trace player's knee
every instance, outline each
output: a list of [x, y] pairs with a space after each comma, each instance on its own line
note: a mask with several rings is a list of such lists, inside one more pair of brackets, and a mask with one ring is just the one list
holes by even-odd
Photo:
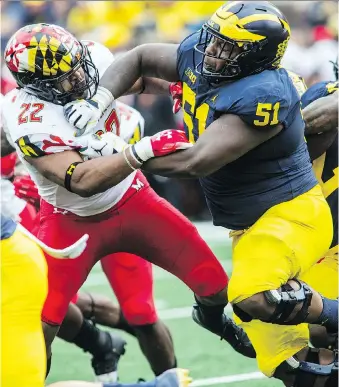
[[268, 305], [265, 299], [264, 292], [258, 293], [240, 302], [233, 304], [233, 308], [235, 313], [242, 321], [247, 322], [251, 321], [253, 319], [257, 319], [262, 320], [269, 319], [271, 315], [274, 311], [274, 308]]
[[130, 325], [135, 326], [150, 325], [156, 323], [158, 319], [155, 307], [153, 301], [135, 298], [131, 298], [126, 301], [120, 305], [122, 313], [126, 320]]
[[274, 313], [274, 308], [268, 305], [267, 301], [265, 299], [264, 292], [259, 292], [255, 293], [255, 288], [250, 280], [245, 282], [245, 284], [241, 275], [237, 274], [231, 277], [228, 288], [228, 294], [229, 300], [233, 307], [234, 313], [244, 322], [248, 322], [254, 319], [264, 319], [270, 317], [270, 313]]
[[305, 322], [309, 313], [309, 309], [311, 304], [313, 292], [309, 286], [302, 281], [295, 279], [289, 281], [276, 290], [264, 292], [265, 298], [269, 305], [274, 308], [274, 312], [269, 319], [265, 319], [264, 321], [282, 325], [297, 325]]
[[[194, 293], [200, 297], [210, 297], [215, 295], [223, 291], [227, 287], [228, 283], [228, 277], [226, 273], [217, 259], [213, 260], [209, 260], [205, 261], [193, 269], [185, 278], [185, 282], [190, 288]], [[226, 300], [226, 293], [225, 298]]]
[[72, 302], [74, 302], [78, 307], [81, 311], [84, 317], [89, 319], [93, 317], [94, 313], [94, 302], [93, 298], [89, 293], [79, 292], [77, 295], [76, 300], [73, 299]]
[[195, 294], [196, 301], [206, 306], [211, 307], [216, 306], [225, 305], [228, 303], [227, 294], [227, 287], [223, 289], [218, 293], [208, 296], [200, 297]]
[[303, 282], [295, 279], [293, 280], [289, 280], [287, 284], [283, 285], [278, 289], [274, 290], [268, 290], [250, 297], [245, 300], [240, 302], [233, 306], [235, 312], [243, 321], [247, 322], [254, 318], [267, 322], [282, 325], [297, 325], [306, 321], [312, 298], [312, 290]]

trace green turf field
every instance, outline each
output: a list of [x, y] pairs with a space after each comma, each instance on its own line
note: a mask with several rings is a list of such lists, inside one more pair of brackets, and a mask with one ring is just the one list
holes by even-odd
[[[195, 381], [193, 386], [260, 387], [274, 387], [283, 386], [280, 382], [270, 379], [266, 379], [258, 371], [255, 361], [247, 359], [236, 353], [224, 342], [219, 341], [217, 337], [204, 330], [191, 321], [190, 314], [192, 302], [192, 294], [181, 282], [171, 275], [158, 268], [154, 268], [155, 286], [155, 296], [159, 313], [172, 332], [179, 366], [191, 369], [191, 375]], [[53, 349], [53, 358], [52, 369], [47, 382], [66, 380], [81, 380], [92, 381], [93, 377], [89, 355], [85, 354], [76, 347], [56, 339]], [[148, 365], [141, 352], [135, 339], [127, 334], [122, 333], [128, 342], [127, 351], [120, 363], [120, 381], [125, 382], [133, 382], [140, 378], [149, 379], [153, 377]], [[225, 230], [204, 224], [199, 226], [199, 230], [223, 264], [229, 273], [231, 269], [231, 256], [230, 245]], [[84, 286], [84, 290], [108, 295], [114, 297], [106, 279], [101, 271], [100, 266], [96, 266]]]

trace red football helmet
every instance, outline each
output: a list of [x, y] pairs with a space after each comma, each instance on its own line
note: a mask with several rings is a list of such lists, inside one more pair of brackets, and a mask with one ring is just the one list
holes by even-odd
[[99, 75], [86, 46], [81, 43], [70, 33], [59, 26], [41, 23], [26, 26], [17, 31], [10, 39], [6, 47], [4, 56], [7, 65], [20, 87], [24, 88], [27, 92], [47, 101], [63, 105], [77, 98], [91, 98], [96, 92], [99, 82]]

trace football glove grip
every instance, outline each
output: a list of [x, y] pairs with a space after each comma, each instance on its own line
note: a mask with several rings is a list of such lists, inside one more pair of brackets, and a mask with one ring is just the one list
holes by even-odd
[[173, 102], [172, 110], [174, 114], [176, 114], [181, 110], [182, 106], [183, 91], [182, 84], [181, 82], [174, 82], [169, 84], [169, 92], [172, 98]]
[[93, 98], [89, 100], [81, 99], [74, 101], [69, 103], [64, 106], [64, 115], [66, 119], [70, 124], [76, 128], [75, 137], [90, 133], [95, 128], [104, 112], [110, 105], [114, 101], [114, 97], [109, 90], [103, 87], [99, 86], [97, 92]]
[[95, 134], [91, 134], [78, 138], [79, 145], [80, 143], [82, 147], [80, 150], [78, 150], [81, 155], [86, 157], [90, 159], [96, 158], [104, 156], [108, 156], [117, 153], [122, 152], [127, 145], [127, 144], [123, 139], [111, 132], [103, 134], [99, 136]]

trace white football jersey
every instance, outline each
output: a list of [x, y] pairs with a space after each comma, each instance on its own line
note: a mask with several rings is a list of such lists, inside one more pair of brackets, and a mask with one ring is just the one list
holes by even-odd
[[[20, 221], [19, 215], [22, 211], [26, 205], [26, 202], [22, 199], [18, 198], [15, 194], [14, 186], [8, 179], [1, 177], [0, 182], [0, 205], [1, 213], [6, 216], [16, 221]], [[4, 96], [0, 92], [0, 107], [2, 112], [2, 106], [5, 100]], [[0, 123], [0, 128], [3, 128], [2, 117]]]
[[[89, 216], [103, 212], [114, 206], [122, 197], [131, 185], [136, 172], [131, 173], [128, 177], [114, 187], [106, 191], [87, 198], [83, 198], [50, 181], [44, 177], [24, 159], [24, 155], [36, 157], [48, 154], [79, 148], [79, 144], [74, 136], [74, 129], [64, 117], [62, 106], [47, 102], [25, 92], [24, 89], [10, 91], [6, 96], [3, 106], [3, 119], [6, 132], [14, 144], [22, 162], [38, 187], [40, 196], [53, 206], [67, 210], [80, 216]], [[114, 59], [113, 54], [105, 47], [98, 43], [87, 41], [82, 42], [87, 45], [93, 61], [99, 72], [100, 78]], [[114, 101], [104, 114], [97, 125], [97, 131], [111, 131], [119, 135], [121, 128], [120, 117], [116, 102]]]
[[144, 133], [144, 119], [140, 113], [135, 109], [117, 100], [117, 107], [121, 117], [120, 136], [127, 142], [133, 144], [139, 141], [143, 137]]

